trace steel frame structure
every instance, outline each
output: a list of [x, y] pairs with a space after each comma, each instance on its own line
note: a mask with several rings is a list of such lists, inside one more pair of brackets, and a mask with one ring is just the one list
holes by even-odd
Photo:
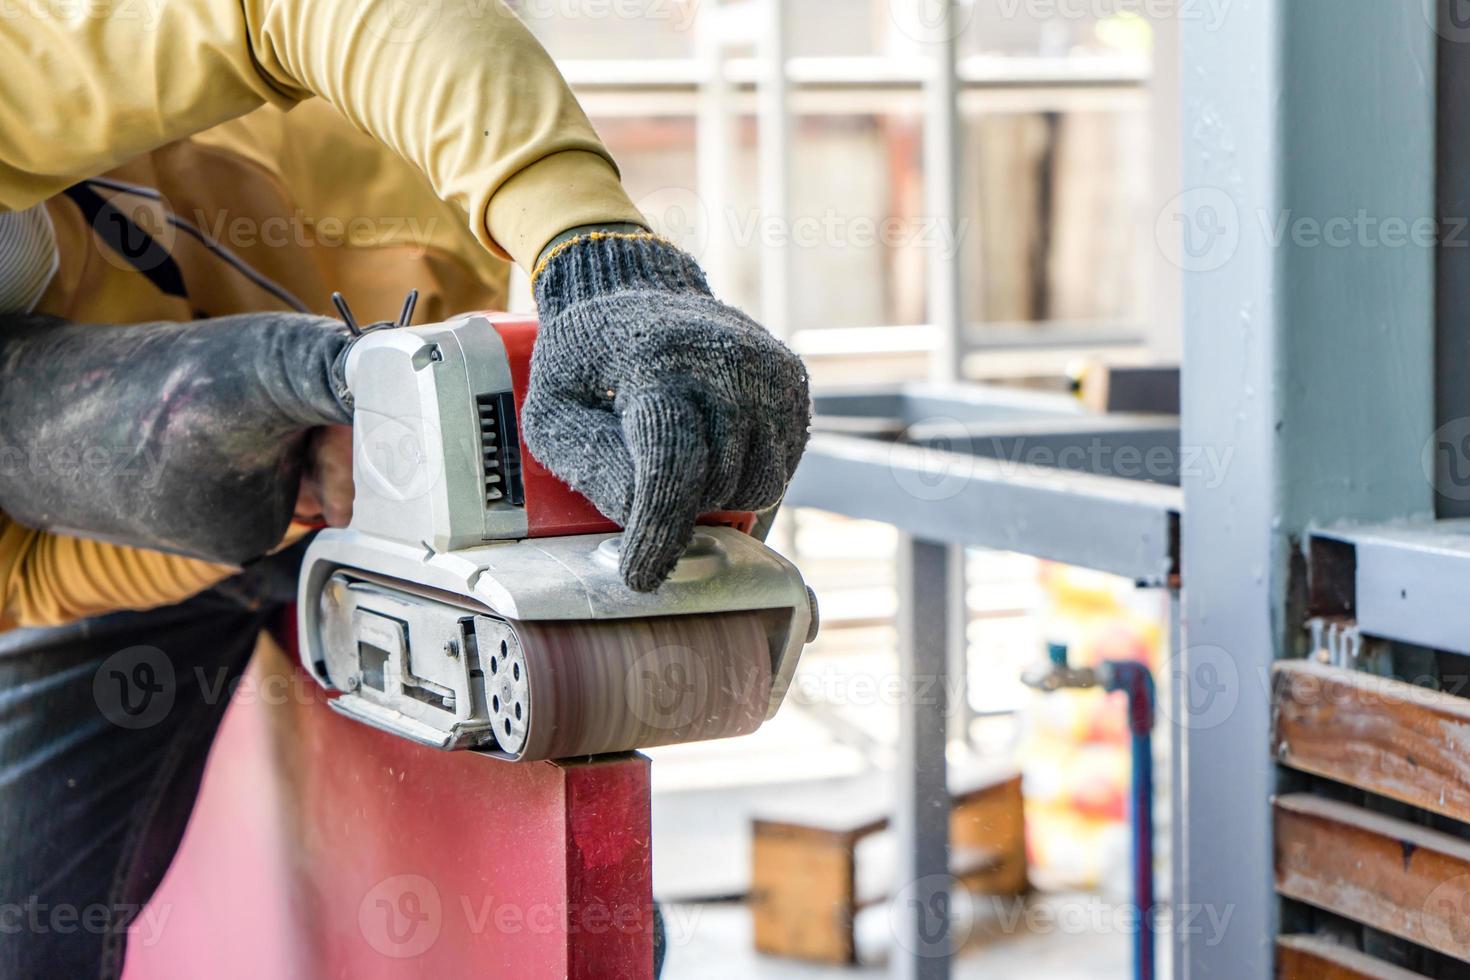
[[[1174, 485], [1179, 469], [1177, 420], [1163, 416], [1089, 417], [1069, 396], [1033, 394], [974, 385], [936, 384], [818, 396], [819, 426], [836, 431], [814, 436], [785, 502], [889, 523], [901, 530], [899, 635], [902, 690], [899, 741], [894, 772], [897, 807], [894, 824], [899, 860], [893, 923], [892, 975], [907, 980], [935, 980], [949, 975], [950, 948], [942, 895], [953, 886], [948, 858], [947, 716], [953, 714], [942, 698], [948, 675], [964, 668], [953, 652], [963, 642], [964, 602], [959, 558], [966, 546], [1004, 549], [1124, 575], [1146, 586], [1171, 587], [1177, 582], [1181, 490]], [[1117, 475], [1096, 463], [1123, 447], [1158, 461], [1153, 480]]]
[[[1430, 521], [1470, 514], [1466, 500], [1437, 498], [1420, 457], [1436, 450], [1435, 429], [1470, 415], [1454, 356], [1470, 348], [1463, 256], [1417, 242], [1390, 249], [1360, 233], [1340, 241], [1300, 234], [1296, 220], [1352, 223], [1360, 215], [1413, 223], [1452, 211], [1466, 195], [1470, 141], [1452, 131], [1470, 102], [1470, 69], [1461, 32], [1435, 23], [1436, 4], [1325, 0], [1246, 0], [1217, 23], [1180, 17], [1170, 30], [1179, 47], [1181, 195], [1164, 208], [1190, 247], [1159, 243], [1184, 271], [1182, 446], [1228, 451], [1231, 463], [1216, 482], [1185, 470], [1177, 490], [1088, 475], [1018, 475], [966, 453], [959, 488], [943, 499], [921, 500], [910, 490], [954, 473], [955, 456], [822, 434], [793, 489], [791, 501], [889, 521], [906, 530], [901, 631], [904, 672], [944, 676], [954, 570], [947, 545], [965, 540], [1168, 581], [1181, 573], [1180, 638], [1169, 672], [1174, 770], [1172, 899], [1176, 919], [1207, 906], [1231, 915], [1229, 930], [1209, 944], [1184, 927], [1172, 931], [1174, 978], [1268, 978], [1282, 909], [1272, 890], [1270, 799], [1280, 779], [1269, 755], [1269, 690], [1261, 681], [1274, 661], [1303, 649], [1310, 542], [1352, 553], [1359, 628], [1392, 640], [1466, 652], [1470, 630], [1456, 587], [1470, 569], [1465, 524]], [[932, 706], [909, 705], [901, 727], [899, 827], [911, 916], [900, 916], [895, 977], [946, 977], [948, 948], [922, 910], [943, 883], [943, 733]], [[929, 92], [931, 202], [958, 207], [948, 192], [959, 148], [945, 138], [954, 84], [953, 47], [939, 44]], [[953, 379], [959, 319], [949, 302], [957, 267], [936, 262], [930, 285], [941, 340], [935, 378]], [[1067, 522], [1079, 513], [1093, 516], [1085, 535]]]

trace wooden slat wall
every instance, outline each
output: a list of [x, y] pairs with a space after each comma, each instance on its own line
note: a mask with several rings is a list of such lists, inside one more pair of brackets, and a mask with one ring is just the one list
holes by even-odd
[[1281, 796], [1274, 802], [1276, 890], [1283, 896], [1301, 901], [1463, 960], [1470, 960], [1470, 843], [1449, 835], [1351, 805], [1306, 794]]
[[1428, 980], [1421, 975], [1381, 961], [1360, 952], [1314, 936], [1283, 936], [1277, 940], [1277, 980]]
[[1470, 821], [1470, 701], [1406, 683], [1304, 661], [1286, 661], [1275, 666], [1273, 686], [1274, 704], [1273, 746], [1277, 759], [1284, 764], [1461, 820]]

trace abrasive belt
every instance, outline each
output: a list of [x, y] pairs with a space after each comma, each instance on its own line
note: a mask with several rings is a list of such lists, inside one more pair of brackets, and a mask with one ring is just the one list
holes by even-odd
[[759, 727], [768, 709], [772, 683], [771, 656], [760, 612], [743, 612], [621, 620], [511, 623], [516, 641], [479, 654], [489, 705], [501, 749], [515, 759], [556, 759], [747, 734]]

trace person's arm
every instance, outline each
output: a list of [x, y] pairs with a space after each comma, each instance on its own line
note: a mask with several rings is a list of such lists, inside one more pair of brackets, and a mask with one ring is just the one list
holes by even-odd
[[350, 399], [341, 370], [352, 339], [338, 321], [301, 314], [261, 313], [181, 323], [75, 324], [35, 313], [0, 316], [0, 557], [0, 621], [34, 626], [117, 609], [145, 608], [183, 600], [288, 541], [293, 517], [341, 525], [351, 517]]
[[42, 4], [23, 5], [0, 22], [0, 59], [11, 68], [0, 75], [0, 205], [16, 211], [53, 195], [76, 180], [270, 102], [284, 107], [316, 94], [424, 171], [438, 194], [465, 209], [471, 229], [486, 246], [529, 269], [548, 241], [571, 226], [644, 221], [621, 187], [616, 168], [553, 63], [524, 25], [497, 0], [414, 5], [362, 0], [174, 0], [139, 6], [135, 13], [74, 10]]

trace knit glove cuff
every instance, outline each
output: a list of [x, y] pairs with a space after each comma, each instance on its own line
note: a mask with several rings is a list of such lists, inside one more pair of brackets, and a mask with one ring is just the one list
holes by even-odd
[[650, 232], [598, 232], [594, 231], [568, 239], [551, 249], [539, 262], [533, 274], [534, 291], [538, 310], [543, 321], [553, 320], [565, 310], [583, 301], [623, 291], [659, 290], [673, 292], [694, 292], [708, 296], [710, 292], [703, 272], [692, 257], [663, 238]]

